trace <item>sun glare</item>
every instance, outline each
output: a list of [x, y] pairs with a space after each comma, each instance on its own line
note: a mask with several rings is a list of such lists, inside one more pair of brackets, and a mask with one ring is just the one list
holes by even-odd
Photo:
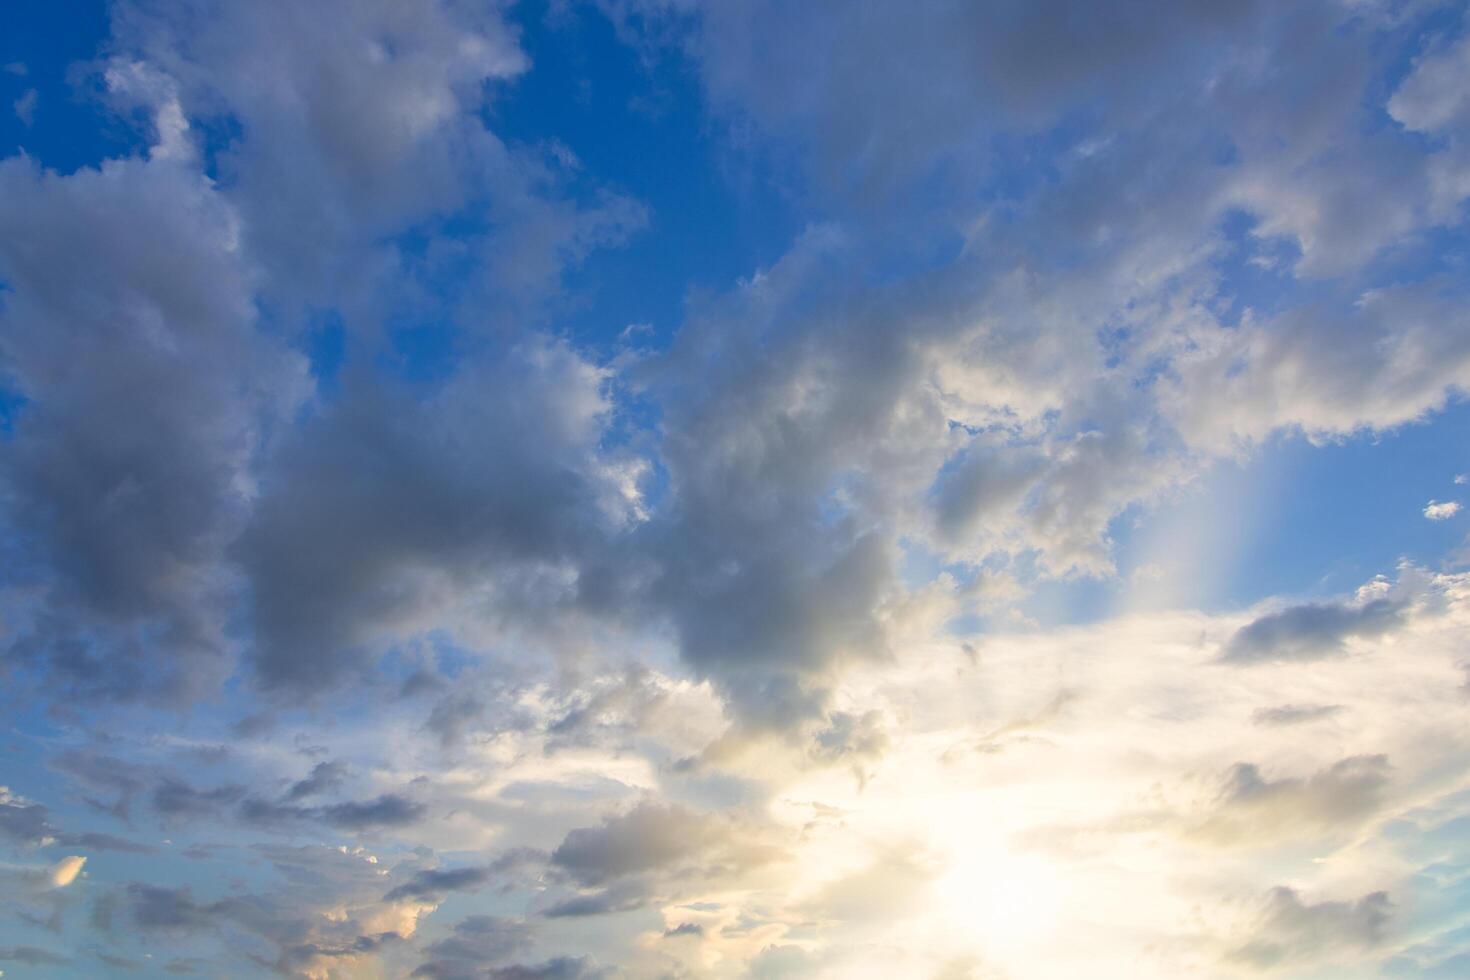
[[953, 853], [948, 870], [935, 882], [934, 896], [958, 935], [969, 936], [976, 947], [994, 953], [1016, 952], [1032, 947], [1054, 935], [1064, 893], [1058, 869], [1041, 858], [1009, 852], [999, 845]]

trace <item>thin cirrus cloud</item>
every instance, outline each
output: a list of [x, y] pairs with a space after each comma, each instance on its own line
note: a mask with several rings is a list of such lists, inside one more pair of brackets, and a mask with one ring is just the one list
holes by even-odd
[[100, 0], [65, 23], [39, 8], [0, 15], [0, 337], [0, 658], [8, 715], [0, 836], [0, 969], [59, 978], [123, 971], [262, 977], [1448, 976], [1470, 957], [1458, 882], [1470, 871], [1463, 725], [1470, 590], [1444, 476], [1464, 444], [1470, 317], [1461, 265], [1470, 187], [1470, 26], [1462, 4], [952, 2], [472, 4], [446, 1]]

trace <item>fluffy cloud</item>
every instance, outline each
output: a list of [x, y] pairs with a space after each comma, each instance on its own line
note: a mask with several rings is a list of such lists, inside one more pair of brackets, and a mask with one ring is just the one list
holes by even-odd
[[534, 345], [478, 370], [468, 369], [433, 399], [371, 387], [351, 391], [286, 445], [266, 475], [256, 518], [236, 546], [251, 587], [255, 637], [252, 659], [265, 685], [308, 696], [371, 662], [394, 641], [463, 624], [469, 639], [498, 624], [535, 626], [539, 619], [577, 611], [582, 563], [595, 558], [603, 541], [629, 519], [630, 502], [597, 448], [609, 406], [604, 397], [605, 373], [561, 345]]
[[1446, 520], [1456, 515], [1461, 509], [1461, 504], [1457, 501], [1449, 501], [1443, 502], [1431, 501], [1423, 510], [1424, 516], [1430, 520], [1439, 521]]
[[195, 697], [229, 672], [229, 644], [221, 625], [230, 585], [219, 559], [248, 512], [249, 465], [268, 422], [296, 405], [304, 374], [297, 358], [273, 347], [256, 332], [249, 266], [239, 251], [237, 214], [203, 177], [170, 160], [119, 160], [65, 177], [43, 172], [30, 160], [12, 159], [0, 164], [5, 241], [27, 245], [0, 251], [0, 271], [9, 285], [0, 368], [28, 404], [4, 455], [3, 488], [10, 537], [26, 528], [6, 582], [17, 592], [8, 642], [14, 655], [44, 670], [46, 681], [81, 695]]

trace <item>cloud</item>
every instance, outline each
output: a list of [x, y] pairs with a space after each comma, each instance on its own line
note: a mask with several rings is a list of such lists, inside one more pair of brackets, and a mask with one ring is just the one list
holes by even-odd
[[649, 889], [640, 882], [622, 883], [598, 890], [578, 894], [551, 904], [542, 913], [547, 919], [574, 919], [607, 915], [639, 909], [650, 903], [654, 897]]
[[417, 967], [412, 975], [444, 980], [482, 975], [486, 965], [506, 960], [524, 950], [531, 943], [528, 931], [522, 923], [483, 915], [468, 916], [455, 925], [451, 935], [427, 945], [425, 952], [431, 959]]
[[393, 793], [388, 793], [366, 800], [351, 800], [311, 807], [298, 806], [290, 802], [276, 802], [256, 797], [245, 798], [238, 809], [245, 821], [264, 825], [301, 820], [319, 820], [333, 826], [352, 831], [369, 832], [385, 828], [400, 828], [420, 822], [429, 810], [424, 804]]
[[347, 767], [339, 762], [327, 761], [316, 764], [308, 775], [300, 781], [292, 784], [285, 795], [285, 799], [293, 802], [304, 798], [321, 794], [339, 788], [343, 782], [347, 773]]
[[1470, 96], [1466, 96], [1466, 82], [1470, 82], [1470, 40], [1462, 36], [1456, 41], [1438, 44], [1418, 57], [1411, 71], [1388, 100], [1388, 111], [1399, 123], [1410, 129], [1427, 132], [1445, 129], [1458, 124], [1470, 123]]
[[1174, 364], [1174, 378], [1163, 384], [1162, 408], [1190, 441], [1202, 447], [1224, 449], [1265, 437], [1276, 429], [1296, 427], [1317, 438], [1363, 430], [1383, 430], [1422, 418], [1444, 406], [1448, 398], [1470, 380], [1470, 334], [1456, 326], [1464, 320], [1463, 296], [1456, 285], [1431, 280], [1378, 290], [1288, 311], [1272, 322], [1252, 322], [1237, 330], [1206, 328]]
[[623, 813], [605, 818], [599, 826], [572, 829], [550, 856], [551, 864], [582, 885], [597, 886], [619, 879], [692, 863], [725, 873], [738, 873], [740, 865], [770, 860], [776, 855], [739, 827], [717, 816], [700, 814], [678, 805], [644, 802]]
[[[1134, 4], [1107, 18], [1095, 18], [1066, 3], [1000, 3], [977, 9], [923, 1], [897, 12], [880, 3], [817, 3], [796, 11], [771, 3], [690, 5], [669, 0], [606, 3], [630, 30], [657, 20], [649, 14], [685, 14], [696, 35], [688, 42], [713, 106], [801, 147], [815, 178], [848, 193], [876, 193], [948, 165], [959, 167], [981, 156], [986, 137], [1003, 130], [1043, 128], [1071, 104], [1099, 102], [1089, 84], [1096, 78], [1109, 78], [1109, 99], [1097, 109], [1126, 116], [1163, 72], [1175, 88], [1199, 84], [1249, 31], [1262, 7], [1251, 2], [1226, 8], [1207, 2], [1179, 4], [1158, 18]], [[1188, 58], [1173, 60], [1167, 53], [1189, 51]]]
[[492, 980], [600, 980], [610, 975], [610, 971], [600, 967], [589, 957], [557, 957], [538, 964], [523, 965], [519, 964], [491, 969], [487, 975]]
[[[0, 835], [23, 847], [30, 848], [59, 844], [66, 847], [106, 850], [129, 853], [149, 853], [154, 850], [150, 846], [106, 833], [96, 832], [73, 833], [62, 830], [53, 823], [50, 807], [15, 794], [4, 786], [0, 786]], [[84, 861], [86, 857], [68, 857], [62, 861]]]
[[3, 314], [6, 338], [0, 365], [28, 406], [0, 463], [7, 533], [27, 544], [7, 581], [38, 591], [6, 634], [11, 655], [44, 668], [43, 682], [82, 697], [188, 699], [215, 685], [229, 668], [229, 646], [221, 629], [226, 590], [217, 562], [245, 515], [248, 463], [268, 419], [295, 406], [304, 379], [301, 361], [257, 335], [249, 269], [236, 248], [238, 217], [207, 180], [171, 162], [126, 158], [64, 176], [43, 171], [28, 158], [0, 161], [0, 226], [7, 242], [28, 241], [24, 251], [0, 247], [0, 273], [10, 289]]
[[[464, 209], [478, 188], [503, 189], [507, 211], [528, 193], [506, 146], [481, 124], [477, 111], [493, 85], [518, 76], [528, 64], [498, 9], [472, 10], [436, 0], [415, 0], [412, 5], [331, 3], [303, 11], [272, 3], [239, 11], [213, 10], [193, 0], [165, 5], [128, 3], [119, 8], [114, 29], [120, 48], [176, 81], [183, 113], [204, 119], [234, 118], [243, 132], [221, 149], [220, 166], [247, 220], [246, 246], [268, 266], [272, 290], [291, 298], [329, 298], [355, 274], [374, 268], [374, 244], [418, 221]], [[256, 84], [261, 71], [269, 71], [274, 85]]]
[[48, 808], [11, 792], [8, 787], [0, 786], [0, 832], [13, 841], [22, 845], [37, 846], [54, 841], [56, 832], [50, 821]]
[[222, 905], [202, 905], [196, 902], [188, 888], [172, 888], [136, 883], [128, 886], [126, 892], [133, 921], [140, 928], [147, 930], [192, 931], [211, 924], [226, 907]]
[[1427, 519], [1435, 521], [1443, 521], [1455, 516], [1461, 509], [1461, 504], [1457, 501], [1438, 502], [1431, 500], [1429, 504], [1424, 508], [1423, 513]]
[[1269, 971], [1298, 964], [1332, 960], [1373, 948], [1385, 941], [1391, 906], [1387, 893], [1375, 892], [1351, 902], [1327, 901], [1311, 904], [1303, 902], [1296, 890], [1282, 886], [1272, 889], [1263, 903], [1264, 907], [1250, 939], [1227, 953], [1226, 962], [1255, 971]]
[[432, 901], [441, 901], [443, 893], [478, 889], [491, 879], [491, 871], [486, 868], [467, 867], [454, 869], [434, 869], [417, 872], [412, 879], [391, 889], [384, 897], [384, 901], [394, 901], [408, 898]]
[[81, 872], [87, 860], [86, 856], [65, 856], [51, 868], [50, 879], [53, 886], [57, 888], [63, 888], [72, 884]]
[[[549, 11], [460, 0], [115, 0], [97, 60], [70, 70], [106, 141], [69, 140], [66, 160], [18, 154], [0, 164], [0, 667], [28, 719], [11, 734], [22, 796], [0, 788], [6, 913], [68, 940], [79, 962], [105, 940], [151, 970], [423, 977], [1128, 975], [1375, 968], [1389, 947], [1387, 892], [1406, 921], [1398, 956], [1428, 969], [1464, 953], [1463, 822], [1463, 651], [1470, 578], [1407, 566], [1349, 596], [1308, 602], [1253, 594], [1248, 615], [1186, 608], [1107, 614], [1157, 516], [1228, 459], [1273, 472], [1290, 441], [1353, 443], [1418, 422], [1427, 441], [1448, 432], [1435, 416], [1470, 389], [1470, 305], [1454, 243], [1470, 193], [1465, 40], [1446, 10], [1387, 3], [1031, 3], [613, 0]], [[1227, 569], [1228, 557], [1187, 547], [1160, 568]], [[14, 105], [44, 150], [55, 114]], [[1239, 899], [1287, 879], [1235, 930]], [[582, 59], [582, 42], [608, 36], [634, 50]], [[649, 158], [679, 165], [649, 182]]]
[[69, 965], [73, 961], [68, 957], [35, 947], [22, 945], [23, 946], [0, 946], [0, 961], [15, 962], [34, 967], [63, 966]]
[[427, 806], [395, 794], [383, 794], [370, 800], [362, 801], [350, 801], [326, 806], [321, 811], [322, 818], [330, 824], [350, 830], [370, 830], [380, 828], [402, 827], [420, 821], [427, 814]]
[[[485, 630], [575, 609], [578, 565], [619, 522], [606, 511], [622, 498], [595, 451], [608, 407], [603, 395], [604, 372], [561, 345], [532, 345], [496, 362], [466, 368], [443, 390], [425, 402], [407, 389], [354, 388], [280, 451], [255, 520], [237, 546], [251, 584], [255, 630], [254, 665], [265, 686], [299, 698], [314, 696], [369, 666], [390, 643], [435, 629]], [[396, 478], [364, 479], [370, 469]], [[441, 712], [438, 727], [447, 732], [450, 719]]]
[[1357, 605], [1341, 604], [1304, 604], [1264, 615], [1238, 630], [1225, 645], [1220, 658], [1222, 662], [1241, 665], [1275, 661], [1310, 661], [1338, 656], [1345, 652], [1345, 641], [1356, 638], [1371, 639], [1385, 635], [1401, 625], [1406, 609], [1402, 600], [1378, 598]]
[[597, 885], [612, 879], [665, 866], [697, 853], [715, 829], [710, 820], [680, 807], [643, 803], [624, 814], [607, 818], [599, 827], [573, 829], [551, 855], [551, 862], [584, 884]]
[[1217, 797], [1204, 818], [1192, 826], [1190, 833], [1202, 839], [1228, 846], [1246, 844], [1276, 837], [1328, 833], [1352, 826], [1374, 813], [1382, 804], [1388, 792], [1392, 770], [1384, 755], [1347, 757], [1304, 778], [1290, 777], [1272, 779], [1263, 775], [1257, 764], [1238, 763], [1225, 774]]
[[243, 797], [246, 791], [243, 786], [229, 784], [207, 789], [199, 789], [184, 781], [171, 777], [165, 777], [153, 791], [152, 802], [155, 810], [163, 816], [171, 818], [200, 818], [219, 814], [223, 809], [236, 803]]

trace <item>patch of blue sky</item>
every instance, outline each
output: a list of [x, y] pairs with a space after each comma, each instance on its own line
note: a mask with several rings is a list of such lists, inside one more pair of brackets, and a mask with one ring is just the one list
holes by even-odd
[[[0, 11], [0, 148], [5, 156], [23, 152], [46, 167], [66, 175], [83, 167], [99, 165], [105, 159], [142, 152], [146, 147], [146, 137], [120, 119], [97, 97], [96, 78], [89, 78], [83, 67], [105, 50], [111, 28], [106, 0], [58, 0], [44, 3], [7, 3]], [[14, 104], [29, 91], [37, 93], [29, 113], [17, 112]]]
[[803, 224], [788, 202], [769, 182], [730, 169], [720, 151], [728, 144], [725, 128], [702, 108], [697, 76], [685, 60], [666, 53], [646, 58], [618, 39], [612, 23], [591, 8], [528, 2], [513, 12], [532, 67], [489, 104], [489, 125], [511, 143], [564, 145], [600, 184], [634, 198], [648, 209], [650, 223], [619, 248], [597, 249], [567, 275], [569, 292], [596, 301], [564, 305], [556, 329], [579, 344], [605, 351], [615, 348], [627, 327], [647, 325], [638, 334], [644, 346], [665, 346], [683, 320], [687, 296], [702, 291], [720, 292], [751, 271], [774, 263]]

